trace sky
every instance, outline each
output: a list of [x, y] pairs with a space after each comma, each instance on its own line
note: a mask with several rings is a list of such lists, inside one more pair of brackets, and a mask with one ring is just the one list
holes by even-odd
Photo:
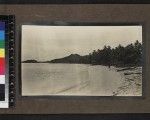
[[45, 61], [63, 57], [68, 56], [71, 54], [87, 55], [93, 51], [93, 50], [102, 49], [105, 45], [109, 45], [113, 48], [119, 45], [120, 43], [123, 47], [131, 43], [133, 43], [137, 40], [141, 42], [142, 42], [142, 26], [50, 26], [30, 25], [22, 25], [22, 39], [22, 61], [26, 60], [33, 59], [40, 61]]

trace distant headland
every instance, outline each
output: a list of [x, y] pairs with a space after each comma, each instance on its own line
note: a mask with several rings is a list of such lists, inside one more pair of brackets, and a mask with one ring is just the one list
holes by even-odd
[[22, 63], [38, 63], [38, 61], [36, 60], [25, 60], [27, 61], [22, 61]]

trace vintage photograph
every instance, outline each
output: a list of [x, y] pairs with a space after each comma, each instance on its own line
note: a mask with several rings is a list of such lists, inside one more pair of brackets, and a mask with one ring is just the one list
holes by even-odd
[[39, 25], [22, 25], [21, 40], [21, 79], [22, 89], [21, 87], [22, 96], [142, 96], [142, 31], [142, 25], [102, 26], [61, 26]]

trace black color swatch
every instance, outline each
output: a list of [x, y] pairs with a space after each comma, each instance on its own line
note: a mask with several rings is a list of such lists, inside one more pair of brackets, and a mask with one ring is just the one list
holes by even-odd
[[0, 84], [0, 101], [4, 101], [5, 99], [5, 84]]

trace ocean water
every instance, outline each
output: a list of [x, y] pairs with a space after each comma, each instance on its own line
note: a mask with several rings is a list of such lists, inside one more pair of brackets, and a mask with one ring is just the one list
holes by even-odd
[[[40, 63], [22, 63], [22, 95], [25, 96], [39, 96], [48, 95], [53, 96], [57, 95], [62, 96], [60, 95], [87, 96], [113, 96], [116, 91], [123, 85], [125, 81], [125, 77], [123, 73], [117, 72], [116, 68], [114, 67], [110, 67], [110, 68], [106, 66], [96, 65], [93, 66], [88, 64], [70, 64]], [[127, 95], [132, 96], [141, 95], [139, 94], [135, 94], [134, 92], [135, 90], [130, 89], [129, 93], [119, 92], [119, 96], [123, 96]]]

